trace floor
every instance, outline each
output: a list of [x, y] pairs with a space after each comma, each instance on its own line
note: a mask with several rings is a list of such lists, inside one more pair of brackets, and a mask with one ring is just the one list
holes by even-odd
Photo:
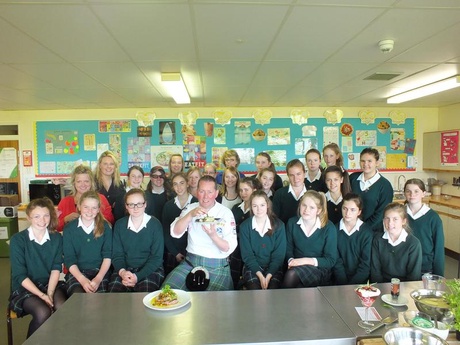
[[[10, 287], [10, 263], [9, 258], [0, 258], [0, 277], [5, 277], [0, 280], [0, 309], [5, 312], [8, 300]], [[13, 320], [13, 324], [14, 344], [21, 344], [25, 341], [28, 325], [30, 321], [30, 317], [26, 317]], [[445, 275], [447, 279], [458, 278], [458, 261], [447, 256], [446, 257]], [[7, 344], [6, 321], [6, 317], [4, 316], [0, 318], [0, 344]], [[4, 312], [1, 313], [5, 316]]]

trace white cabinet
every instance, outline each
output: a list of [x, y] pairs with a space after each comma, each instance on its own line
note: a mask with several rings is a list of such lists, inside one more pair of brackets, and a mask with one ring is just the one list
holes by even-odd
[[460, 253], [460, 222], [459, 209], [451, 207], [431, 203], [430, 207], [438, 213], [442, 221], [445, 239], [445, 248], [446, 248], [456, 253]]

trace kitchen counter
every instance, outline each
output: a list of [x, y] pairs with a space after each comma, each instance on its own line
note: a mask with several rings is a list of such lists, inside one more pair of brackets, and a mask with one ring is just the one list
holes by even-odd
[[453, 196], [449, 199], [445, 199], [443, 195], [439, 196], [430, 196], [429, 202], [432, 203], [444, 206], [446, 206], [460, 209], [460, 197], [455, 197]]
[[[24, 344], [47, 344], [63, 342], [68, 345], [113, 344], [134, 344], [138, 345], [167, 344], [291, 344], [356, 345], [356, 337], [343, 320], [316, 287], [303, 289], [289, 289], [252, 291], [190, 292], [191, 303], [179, 309], [168, 311], [147, 309], [141, 302], [146, 293], [135, 293], [75, 294], [34, 333]], [[355, 304], [360, 305], [356, 296]]]

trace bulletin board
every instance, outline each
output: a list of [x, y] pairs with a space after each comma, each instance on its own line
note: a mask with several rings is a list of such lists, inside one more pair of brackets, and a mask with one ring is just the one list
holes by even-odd
[[178, 119], [167, 119], [155, 120], [152, 128], [139, 128], [136, 120], [72, 121], [44, 121], [35, 123], [35, 168], [37, 177], [68, 176], [75, 166], [82, 163], [94, 167], [100, 154], [109, 149], [118, 156], [120, 161], [120, 171], [125, 174], [131, 165], [140, 165], [147, 173], [153, 165], [161, 165], [166, 168], [170, 156], [175, 153], [183, 154], [187, 166], [203, 166], [208, 162], [215, 162], [219, 167], [221, 154], [227, 149], [236, 149], [241, 159], [239, 170], [245, 172], [255, 172], [255, 158], [258, 152], [264, 151], [270, 154], [277, 170], [284, 171], [286, 165], [291, 159], [298, 158], [304, 161], [304, 153], [311, 148], [321, 149], [327, 144], [333, 142], [338, 144], [343, 154], [345, 168], [351, 171], [359, 169], [359, 153], [366, 147], [374, 147], [379, 150], [381, 158], [380, 171], [415, 171], [414, 151], [416, 146], [415, 129], [415, 120], [407, 117], [403, 124], [393, 124], [390, 118], [376, 118], [373, 124], [363, 124], [359, 118], [343, 118], [340, 124], [328, 124], [326, 118], [310, 118], [305, 125], [293, 124], [290, 118], [272, 118], [269, 124], [259, 125], [251, 118], [238, 118], [225, 125], [216, 124], [213, 119], [198, 119], [194, 125], [182, 125]]

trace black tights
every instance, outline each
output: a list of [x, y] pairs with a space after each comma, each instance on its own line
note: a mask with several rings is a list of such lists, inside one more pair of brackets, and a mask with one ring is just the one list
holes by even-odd
[[284, 277], [283, 284], [283, 288], [299, 288], [304, 287], [298, 275], [294, 269], [289, 269], [286, 273]]
[[33, 296], [25, 299], [23, 303], [23, 308], [26, 313], [32, 315], [32, 321], [30, 322], [27, 337], [28, 338], [51, 316], [52, 312], [56, 310], [65, 302], [66, 298], [65, 292], [61, 289], [57, 288], [54, 295], [54, 306], [53, 310], [42, 300], [37, 296]]

